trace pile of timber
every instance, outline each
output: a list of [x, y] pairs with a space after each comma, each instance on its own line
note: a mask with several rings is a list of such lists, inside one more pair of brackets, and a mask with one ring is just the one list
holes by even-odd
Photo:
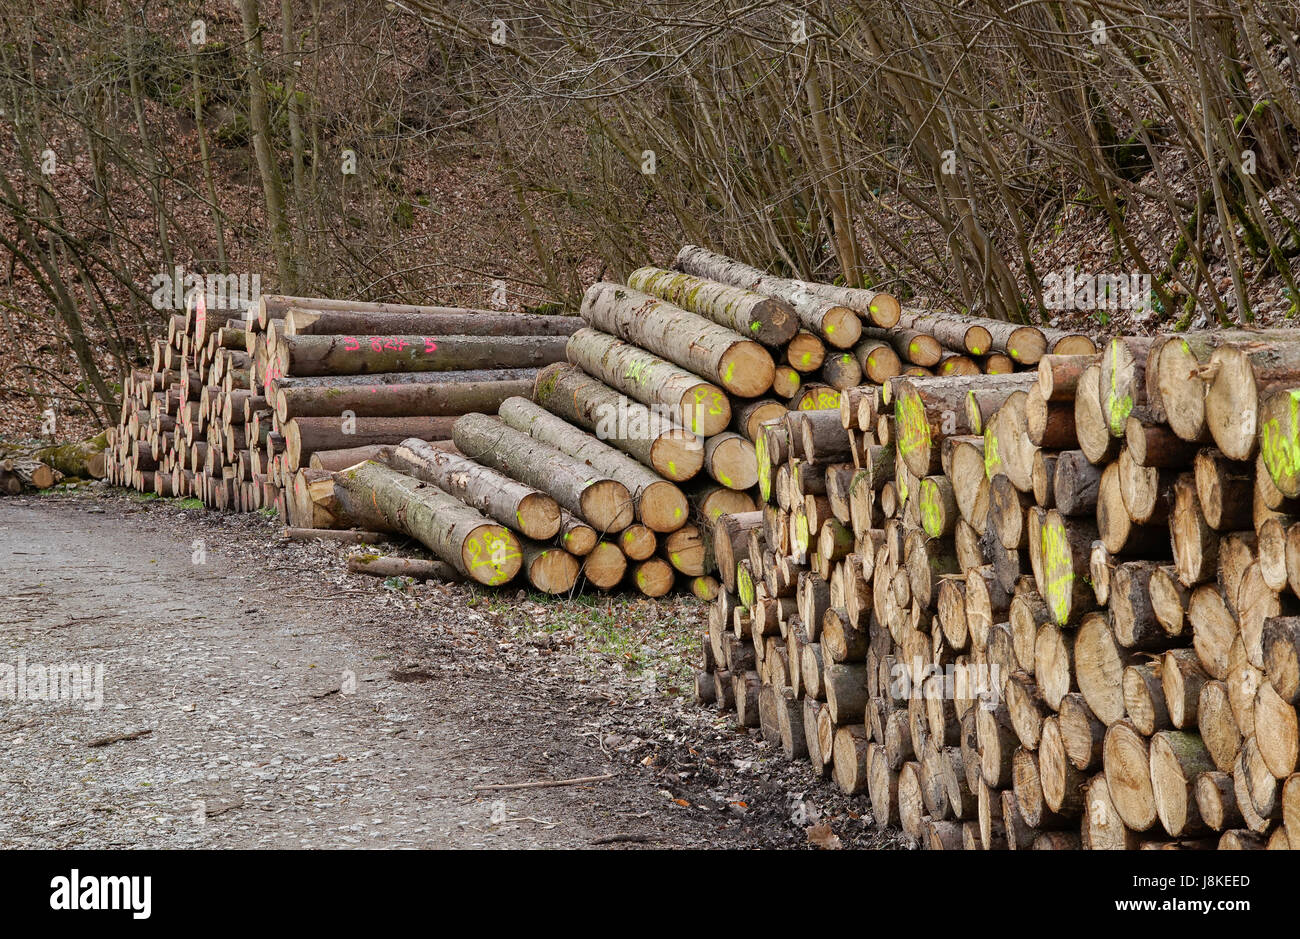
[[846, 390], [839, 414], [791, 413], [760, 425], [761, 509], [720, 518], [713, 533], [723, 589], [711, 607], [696, 696], [722, 709], [851, 794], [863, 793], [879, 826], [899, 826], [920, 844], [937, 849], [1300, 848], [1300, 729], [1300, 342], [1293, 333], [1206, 333], [1149, 339], [1117, 338], [1098, 354], [1044, 356], [1033, 374], [889, 380], [883, 386]]
[[504, 399], [527, 390], [539, 367], [562, 359], [567, 335], [581, 325], [577, 318], [266, 295], [239, 317], [207, 308], [203, 293], [189, 295], [184, 314], [170, 318], [167, 338], [154, 340], [151, 370], [135, 370], [125, 379], [120, 424], [110, 432], [106, 473], [110, 482], [168, 496], [193, 496], [215, 509], [242, 512], [275, 507], [290, 526], [316, 527], [304, 486], [328, 473], [411, 437], [449, 441], [454, 418], [471, 411], [492, 410]]
[[264, 297], [246, 318], [215, 327], [200, 302], [173, 320], [170, 340], [157, 346], [153, 373], [133, 377], [115, 447], [113, 477], [170, 495], [196, 494], [215, 507], [246, 510], [274, 504], [292, 529], [361, 529], [363, 539], [395, 532], [422, 542], [443, 564], [430, 571], [498, 586], [523, 570], [536, 589], [566, 593], [580, 578], [601, 590], [625, 586], [660, 597], [684, 578], [696, 595], [711, 600], [718, 592], [710, 527], [720, 515], [757, 510], [760, 486], [759, 427], [787, 413], [837, 412], [843, 391], [901, 375], [1009, 373], [1034, 362], [1049, 348], [1095, 347], [1085, 338], [967, 318], [904, 311], [889, 294], [779, 279], [698, 248], [685, 247], [671, 270], [642, 267], [623, 284], [597, 283], [586, 292], [579, 319], [282, 297]]

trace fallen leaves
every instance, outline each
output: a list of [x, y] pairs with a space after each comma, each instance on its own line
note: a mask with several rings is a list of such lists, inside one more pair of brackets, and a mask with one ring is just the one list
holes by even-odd
[[809, 844], [824, 850], [840, 850], [843, 846], [839, 838], [833, 831], [828, 823], [823, 821], [805, 829]]

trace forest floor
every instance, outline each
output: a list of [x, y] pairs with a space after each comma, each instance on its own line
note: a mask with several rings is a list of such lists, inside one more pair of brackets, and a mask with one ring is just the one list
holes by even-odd
[[[530, 847], [704, 848], [899, 847], [899, 836], [875, 830], [865, 795], [849, 798], [720, 713], [693, 702], [691, 678], [705, 607], [690, 597], [652, 601], [624, 595], [549, 599], [517, 590], [493, 593], [455, 585], [411, 585], [346, 573], [338, 546], [284, 542], [270, 517], [210, 514], [190, 503], [133, 496], [98, 484], [77, 491], [0, 500], [0, 686], [22, 666], [33, 683], [41, 666], [102, 666], [102, 705], [0, 697], [0, 754], [8, 784], [0, 789], [0, 848]], [[475, 788], [496, 784], [610, 775], [590, 784], [509, 790]]]

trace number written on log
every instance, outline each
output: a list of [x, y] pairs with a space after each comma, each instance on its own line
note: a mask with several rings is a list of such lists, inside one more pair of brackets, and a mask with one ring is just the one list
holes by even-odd
[[[375, 352], [390, 351], [404, 351], [409, 347], [420, 351], [418, 346], [401, 337], [370, 336], [361, 338], [350, 336], [343, 336], [344, 350], [350, 352], [359, 351], [362, 347], [361, 339], [365, 339], [371, 350]], [[437, 352], [438, 345], [435, 339], [430, 337], [422, 337], [423, 346], [422, 354], [431, 354]]]
[[840, 396], [838, 391], [827, 389], [818, 390], [804, 398], [800, 405], [799, 409], [803, 411], [837, 409], [840, 405]]
[[471, 569], [476, 570], [486, 568], [493, 572], [486, 584], [491, 585], [498, 585], [510, 579], [511, 574], [505, 567], [507, 563], [519, 557], [519, 551], [514, 541], [498, 532], [490, 531], [470, 537], [466, 542], [466, 551]]

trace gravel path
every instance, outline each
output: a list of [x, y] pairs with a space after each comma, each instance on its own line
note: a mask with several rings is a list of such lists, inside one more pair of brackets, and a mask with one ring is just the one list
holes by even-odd
[[[849, 801], [713, 711], [696, 707], [681, 690], [592, 652], [573, 629], [557, 629], [555, 617], [572, 617], [572, 603], [477, 596], [462, 587], [427, 587], [413, 596], [345, 571], [335, 546], [288, 544], [273, 536], [274, 523], [259, 516], [221, 516], [97, 489], [94, 493], [0, 500], [0, 681], [21, 664], [31, 666], [102, 666], [102, 707], [67, 701], [0, 699], [0, 754], [8, 784], [0, 789], [0, 847], [624, 847], [751, 847], [808, 845], [809, 815], [824, 814], [845, 845], [889, 843], [867, 826], [865, 798]], [[632, 619], [656, 624], [654, 635], [697, 630], [704, 609], [690, 600], [676, 606], [634, 605]], [[474, 791], [476, 785], [606, 774], [614, 778], [587, 785], [505, 791]], [[95, 746], [91, 742], [142, 731], [146, 734]]]

